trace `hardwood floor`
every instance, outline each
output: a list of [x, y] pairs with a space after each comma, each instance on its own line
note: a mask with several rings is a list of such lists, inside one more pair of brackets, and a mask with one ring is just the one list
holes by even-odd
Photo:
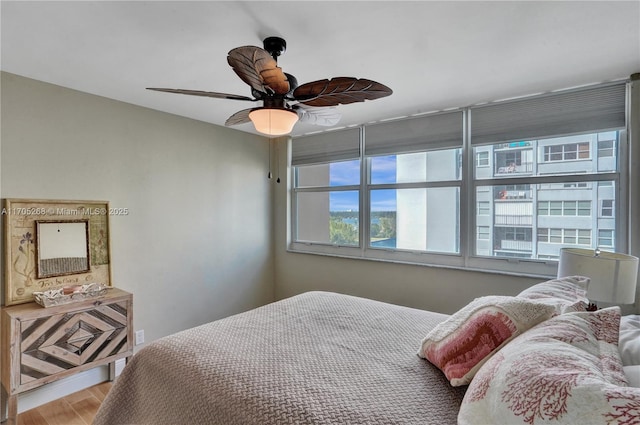
[[18, 425], [91, 425], [94, 417], [101, 403], [112, 386], [112, 382], [105, 382], [35, 408], [24, 412], [18, 415]]

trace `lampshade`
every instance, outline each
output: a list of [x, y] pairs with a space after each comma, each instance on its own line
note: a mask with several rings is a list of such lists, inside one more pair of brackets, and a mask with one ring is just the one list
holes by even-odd
[[264, 134], [272, 136], [276, 136], [288, 134], [292, 131], [293, 127], [298, 120], [298, 114], [290, 110], [282, 108], [264, 108], [256, 108], [249, 113], [249, 117], [253, 123], [257, 131]]
[[560, 259], [558, 269], [558, 277], [578, 275], [589, 277], [590, 281], [587, 295], [590, 300], [619, 304], [633, 304], [635, 300], [638, 265], [638, 257], [617, 253], [595, 250], [572, 248], [562, 248], [560, 252]]

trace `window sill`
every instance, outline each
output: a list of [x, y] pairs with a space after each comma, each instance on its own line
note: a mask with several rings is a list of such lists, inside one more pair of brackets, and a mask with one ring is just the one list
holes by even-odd
[[[472, 257], [467, 260], [467, 265], [463, 264], [463, 257], [456, 255], [437, 255], [448, 261], [445, 263], [438, 263], [431, 261], [426, 261], [426, 257], [433, 258], [433, 255], [420, 253], [400, 252], [377, 249], [365, 251], [369, 254], [374, 251], [374, 255], [364, 255], [360, 248], [314, 244], [294, 243], [285, 250], [293, 254], [304, 254], [351, 260], [358, 260], [424, 267], [448, 270], [453, 270], [500, 275], [548, 280], [554, 278], [557, 273], [557, 262], [544, 262], [522, 261], [510, 259], [493, 259], [477, 257]], [[505, 268], [501, 269], [491, 268], [490, 265], [502, 264]]]

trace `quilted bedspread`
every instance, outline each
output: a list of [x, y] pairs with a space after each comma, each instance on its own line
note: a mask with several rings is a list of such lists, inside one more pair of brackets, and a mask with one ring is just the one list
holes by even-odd
[[243, 313], [197, 327], [157, 340], [139, 351], [127, 365], [104, 401], [94, 421], [94, 425], [146, 424], [150, 425], [179, 424], [191, 425], [350, 424], [435, 424], [440, 425], [455, 424], [465, 387], [452, 388], [440, 371], [416, 354], [423, 337], [448, 316], [345, 295], [325, 292], [308, 292]]

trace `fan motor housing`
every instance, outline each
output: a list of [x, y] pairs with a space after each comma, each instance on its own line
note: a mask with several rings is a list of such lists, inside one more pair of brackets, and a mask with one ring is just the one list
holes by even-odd
[[268, 37], [263, 40], [264, 51], [265, 50], [270, 53], [272, 57], [276, 60], [278, 56], [279, 56], [286, 51], [286, 42], [283, 38], [272, 36], [274, 37]]

